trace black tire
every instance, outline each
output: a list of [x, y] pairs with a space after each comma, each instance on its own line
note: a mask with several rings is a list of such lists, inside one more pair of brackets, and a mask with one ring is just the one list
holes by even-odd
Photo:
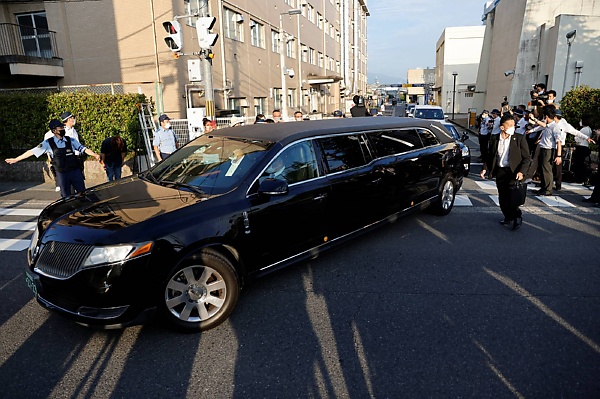
[[240, 291], [240, 280], [234, 267], [228, 259], [214, 250], [205, 249], [186, 259], [173, 270], [165, 283], [161, 303], [162, 313], [169, 324], [179, 329], [187, 331], [204, 331], [216, 327], [228, 318], [237, 303]]
[[456, 183], [451, 175], [446, 175], [440, 184], [438, 197], [435, 201], [429, 208], [432, 212], [438, 215], [445, 215], [449, 214], [453, 207], [455, 198], [455, 195], [457, 191]]

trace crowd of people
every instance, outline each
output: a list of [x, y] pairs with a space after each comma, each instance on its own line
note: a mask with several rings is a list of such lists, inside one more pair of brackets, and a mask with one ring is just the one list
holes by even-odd
[[[597, 141], [600, 135], [600, 130], [593, 131], [591, 125], [592, 115], [580, 115], [580, 129], [576, 129], [564, 119], [554, 90], [546, 90], [545, 84], [537, 84], [531, 92], [531, 106], [521, 105], [511, 108], [505, 98], [501, 105], [500, 109], [484, 110], [478, 118], [480, 151], [483, 164], [481, 177], [485, 178], [488, 171], [491, 177], [496, 177], [500, 206], [505, 217], [501, 224], [512, 224], [515, 229], [521, 227], [522, 217], [520, 210], [507, 202], [510, 188], [520, 181], [534, 183], [538, 188], [534, 193], [541, 196], [553, 196], [553, 190], [560, 191], [562, 187], [563, 171], [563, 163], [569, 150], [570, 171], [573, 182], [584, 183], [588, 181], [590, 173], [585, 162], [590, 154], [589, 144]], [[593, 196], [583, 201], [595, 203], [600, 207], [600, 184], [596, 184]], [[567, 134], [574, 136], [574, 146], [567, 142]]]

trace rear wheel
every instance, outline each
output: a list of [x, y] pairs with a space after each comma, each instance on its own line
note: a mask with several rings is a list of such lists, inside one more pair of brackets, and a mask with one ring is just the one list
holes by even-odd
[[446, 175], [441, 184], [439, 190], [439, 194], [437, 200], [430, 206], [430, 210], [434, 213], [440, 215], [447, 215], [452, 210], [455, 198], [456, 188], [456, 184], [454, 180], [451, 175]]
[[171, 273], [164, 287], [164, 295], [162, 303], [163, 312], [168, 322], [178, 328], [190, 331], [201, 331], [213, 328], [222, 323], [230, 314], [236, 305], [240, 290], [239, 278], [231, 262], [216, 251], [206, 249], [185, 260]]

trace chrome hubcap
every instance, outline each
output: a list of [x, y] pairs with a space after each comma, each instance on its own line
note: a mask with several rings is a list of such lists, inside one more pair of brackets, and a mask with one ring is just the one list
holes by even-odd
[[181, 270], [172, 277], [165, 290], [165, 302], [168, 310], [176, 317], [183, 321], [190, 322], [198, 322], [206, 320], [214, 316], [223, 307], [227, 294], [226, 286], [222, 276], [215, 270], [207, 266], [193, 265], [185, 268]]
[[445, 210], [449, 209], [452, 205], [454, 197], [454, 189], [453, 185], [451, 181], [446, 181], [443, 188], [442, 193], [442, 206]]

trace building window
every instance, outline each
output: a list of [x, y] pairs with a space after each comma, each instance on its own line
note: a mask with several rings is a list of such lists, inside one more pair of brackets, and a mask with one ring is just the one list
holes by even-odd
[[16, 16], [19, 27], [21, 39], [25, 55], [27, 56], [45, 58], [52, 58], [52, 51], [50, 35], [45, 12], [35, 12], [37, 13], [21, 14]]
[[313, 65], [315, 65], [316, 61], [315, 56], [315, 49], [311, 48], [309, 48], [309, 63]]
[[287, 57], [294, 58], [295, 58], [295, 48], [296, 50], [295, 40], [286, 40], [286, 53]]
[[223, 28], [225, 37], [231, 39], [243, 42], [243, 23], [244, 19], [241, 14], [227, 8], [224, 8]]
[[287, 100], [288, 102], [287, 106], [292, 108], [296, 107], [296, 89], [294, 89], [290, 88], [289, 90], [288, 88], [288, 96]]
[[331, 71], [335, 71], [335, 62], [333, 58], [330, 58], [329, 61], [329, 68]]
[[293, 8], [294, 6], [294, 0], [284, 0], [285, 4], [286, 4]]
[[264, 40], [264, 25], [261, 24], [253, 20], [250, 21], [250, 26], [251, 42], [252, 46], [263, 48], [265, 47]]
[[322, 53], [320, 52], [318, 52], [318, 66], [322, 68], [323, 66], [323, 61], [324, 57]]
[[338, 29], [335, 29], [335, 38], [338, 43], [340, 42], [340, 33]]
[[265, 104], [266, 106], [266, 98], [264, 97], [255, 97], [254, 100], [254, 106], [255, 116], [259, 114], [264, 114], [266, 111]]
[[301, 90], [302, 96], [300, 99], [300, 106], [304, 106], [308, 105], [308, 101], [309, 95], [308, 89], [303, 89]]
[[340, 61], [336, 61], [336, 71], [339, 73], [341, 73], [341, 65]]
[[310, 22], [314, 23], [314, 8], [313, 6], [309, 4], [307, 7], [307, 18]]
[[318, 12], [316, 14], [316, 23], [318, 28], [321, 29], [323, 28], [323, 19], [322, 15]]
[[[200, 10], [200, 0], [184, 0], [184, 5], [186, 12], [187, 15], [198, 15]], [[186, 24], [191, 27], [195, 28], [195, 24], [198, 18], [199, 17], [191, 17], [186, 19]]]
[[280, 36], [279, 32], [272, 30], [271, 33], [272, 48], [272, 52], [276, 53], [280, 53], [280, 47], [281, 43]]
[[274, 108], [277, 109], [281, 109], [282, 105], [282, 96], [281, 98], [282, 89], [280, 88], [274, 88], [273, 90], [274, 104]]
[[245, 98], [229, 98], [228, 101], [228, 108], [231, 110], [237, 110], [240, 115], [245, 116], [246, 111], [246, 107], [242, 107], [242, 102], [246, 103], [245, 102]]
[[308, 62], [308, 48], [307, 46], [302, 44], [301, 47], [302, 55], [301, 53], [301, 58], [302, 62]]

